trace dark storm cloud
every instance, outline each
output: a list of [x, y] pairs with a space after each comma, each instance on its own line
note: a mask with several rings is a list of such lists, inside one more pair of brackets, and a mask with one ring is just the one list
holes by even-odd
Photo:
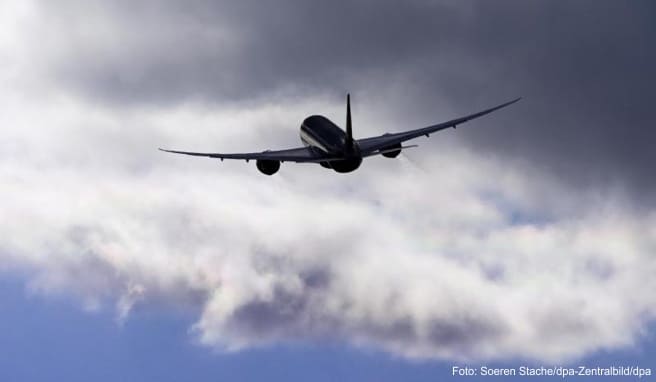
[[[190, 1], [183, 6], [170, 2], [166, 3], [143, 1], [138, 4], [83, 6], [71, 1], [67, 11], [52, 8], [54, 23], [65, 27], [89, 17], [113, 24], [118, 41], [108, 42], [104, 39], [75, 35], [79, 50], [56, 66], [60, 78], [84, 93], [116, 102], [174, 102], [193, 97], [209, 100], [229, 100], [255, 97], [282, 87], [297, 87], [301, 90], [344, 91], [354, 77], [371, 74], [379, 70], [393, 70], [404, 74], [408, 65], [419, 57], [432, 56], [448, 35], [450, 29], [459, 27], [457, 23], [461, 11], [451, 6], [409, 2], [402, 7], [393, 3], [339, 1], [327, 3], [284, 0], [265, 7], [257, 1]], [[96, 27], [91, 23], [83, 30], [93, 36]]]
[[[468, 129], [462, 133], [476, 146], [532, 160], [534, 166], [543, 167], [565, 176], [581, 185], [612, 184], [627, 181], [635, 198], [652, 201], [656, 184], [652, 176], [656, 153], [653, 148], [656, 143], [655, 119], [651, 110], [655, 94], [656, 76], [652, 68], [656, 66], [656, 50], [653, 46], [656, 30], [653, 25], [655, 13], [653, 5], [645, 3], [591, 2], [554, 4], [530, 3], [520, 7], [507, 8], [505, 13], [495, 12], [489, 2], [472, 24], [482, 31], [477, 37], [468, 39], [465, 45], [472, 47], [472, 60], [478, 51], [495, 67], [479, 88], [488, 100], [500, 89], [515, 89], [525, 96], [523, 104], [499, 120], [505, 122], [491, 129]], [[466, 104], [468, 95], [477, 93], [474, 88], [465, 87], [463, 91], [450, 93], [462, 104]]]
[[[86, 95], [111, 103], [146, 104], [169, 104], [194, 99], [216, 102], [265, 99], [273, 96], [327, 93], [341, 96], [347, 90], [376, 93], [391, 78], [402, 79], [390, 90], [390, 100], [409, 96], [396, 107], [426, 123], [441, 117], [432, 110], [447, 98], [454, 109], [468, 112], [519, 95], [526, 97], [522, 103], [473, 129], [463, 129], [457, 134], [475, 147], [496, 155], [502, 153], [556, 173], [582, 186], [602, 184], [626, 187], [641, 201], [652, 200], [656, 185], [651, 168], [656, 161], [656, 133], [652, 108], [656, 83], [656, 62], [654, 8], [650, 2], [609, 2], [587, 1], [556, 3], [547, 1], [493, 2], [358, 1], [312, 2], [286, 0], [265, 6], [255, 1], [130, 2], [119, 5], [81, 5], [74, 2], [50, 10], [53, 23], [67, 30], [87, 19], [88, 26], [73, 34], [71, 55], [59, 60], [54, 67], [61, 83]], [[96, 36], [94, 22], [100, 20], [111, 25], [110, 38]]]

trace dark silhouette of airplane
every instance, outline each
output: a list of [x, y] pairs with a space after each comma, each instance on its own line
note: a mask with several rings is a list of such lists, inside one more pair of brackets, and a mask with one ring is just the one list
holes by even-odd
[[393, 158], [399, 155], [403, 149], [418, 147], [415, 145], [403, 146], [402, 142], [425, 135], [427, 138], [431, 134], [444, 129], [456, 126], [468, 121], [485, 115], [519, 101], [521, 97], [516, 99], [470, 115], [418, 129], [396, 133], [387, 133], [380, 136], [358, 139], [353, 139], [350, 105], [350, 95], [347, 96], [346, 131], [344, 131], [324, 116], [314, 115], [305, 119], [300, 128], [300, 138], [305, 147], [274, 151], [268, 150], [262, 152], [225, 154], [219, 153], [202, 153], [159, 149], [163, 151], [172, 153], [223, 159], [255, 160], [258, 170], [267, 175], [273, 175], [279, 170], [282, 162], [317, 163], [326, 168], [334, 170], [339, 173], [346, 173], [354, 171], [361, 165], [363, 158], [380, 154], [388, 158]]

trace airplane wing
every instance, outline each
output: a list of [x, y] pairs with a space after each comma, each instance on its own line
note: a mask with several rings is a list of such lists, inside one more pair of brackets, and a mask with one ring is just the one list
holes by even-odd
[[290, 149], [273, 151], [269, 150], [251, 153], [235, 153], [231, 154], [215, 153], [205, 153], [160, 149], [159, 150], [171, 153], [205, 157], [223, 159], [257, 160], [275, 160], [283, 162], [287, 161], [294, 162], [301, 162], [316, 163], [341, 159], [339, 158], [330, 156], [312, 148], [308, 147], [301, 147]]
[[379, 136], [356, 140], [359, 146], [363, 156], [368, 156], [381, 154], [408, 140], [419, 137], [423, 135], [428, 136], [432, 133], [451, 127], [455, 128], [458, 125], [468, 121], [490, 113], [510, 105], [520, 100], [521, 97], [502, 104], [473, 114], [441, 123], [410, 131], [395, 133], [389, 133]]

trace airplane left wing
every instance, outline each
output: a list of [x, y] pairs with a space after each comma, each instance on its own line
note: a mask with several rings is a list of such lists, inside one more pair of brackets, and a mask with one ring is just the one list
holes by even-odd
[[397, 147], [406, 141], [424, 135], [428, 137], [431, 134], [444, 129], [456, 126], [468, 121], [485, 115], [510, 105], [520, 100], [521, 97], [502, 104], [470, 115], [422, 128], [398, 133], [389, 134], [357, 140], [363, 156], [368, 156], [381, 154], [387, 151], [405, 147]]
[[180, 151], [175, 150], [159, 149], [159, 150], [171, 153], [222, 159], [239, 159], [248, 161], [251, 160], [274, 160], [283, 162], [287, 161], [294, 162], [300, 162], [315, 163], [336, 160], [340, 158], [330, 156], [312, 148], [308, 147], [301, 147], [290, 149], [273, 151], [269, 150], [251, 153], [234, 153], [230, 154], [216, 153], [207, 153]]

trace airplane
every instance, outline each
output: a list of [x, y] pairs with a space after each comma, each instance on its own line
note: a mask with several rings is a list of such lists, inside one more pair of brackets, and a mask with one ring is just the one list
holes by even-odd
[[493, 112], [519, 101], [521, 97], [482, 111], [459, 118], [422, 128], [361, 139], [353, 139], [352, 124], [350, 105], [350, 94], [347, 94], [346, 132], [327, 118], [320, 115], [313, 115], [305, 119], [300, 126], [300, 138], [304, 147], [273, 151], [267, 150], [261, 152], [224, 154], [220, 153], [205, 153], [171, 150], [159, 148], [159, 150], [171, 153], [223, 159], [255, 160], [257, 169], [263, 174], [272, 175], [279, 171], [282, 162], [317, 163], [325, 168], [331, 169], [339, 173], [349, 173], [359, 168], [364, 158], [376, 155], [382, 155], [388, 158], [395, 158], [405, 149], [418, 146], [412, 145], [403, 146], [403, 142], [422, 136], [428, 137], [433, 133], [449, 128], [454, 128], [463, 123]]

